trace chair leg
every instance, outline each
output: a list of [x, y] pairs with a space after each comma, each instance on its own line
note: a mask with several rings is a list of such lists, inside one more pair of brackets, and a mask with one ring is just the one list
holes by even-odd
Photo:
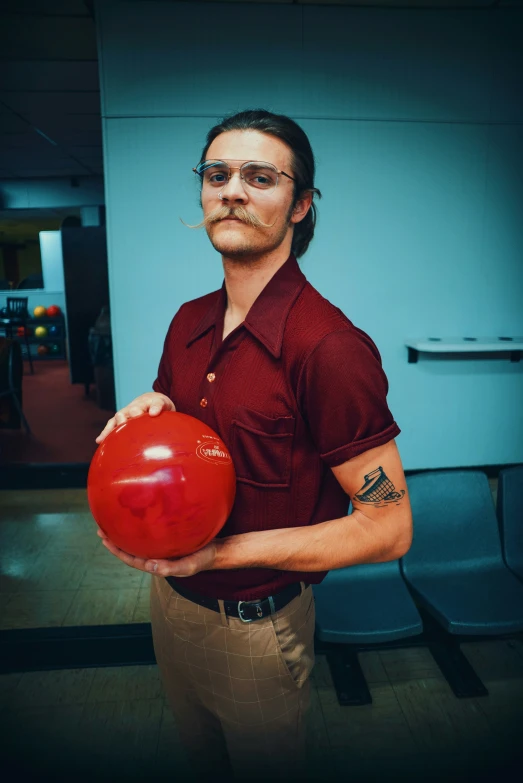
[[23, 411], [19, 400], [15, 391], [12, 389], [12, 396], [14, 400], [15, 406], [25, 427], [28, 434], [32, 436], [32, 433], [27, 420]]
[[24, 333], [27, 354], [31, 372], [31, 374], [34, 374], [34, 370], [32, 360], [30, 349], [30, 345], [28, 339], [27, 332]]
[[349, 645], [338, 644], [327, 651], [327, 659], [340, 706], [358, 706], [372, 703], [372, 698], [364, 675], [359, 662], [357, 651]]

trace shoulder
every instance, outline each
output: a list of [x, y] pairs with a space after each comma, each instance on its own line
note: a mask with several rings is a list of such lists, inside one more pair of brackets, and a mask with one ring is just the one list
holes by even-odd
[[218, 290], [189, 301], [182, 304], [172, 319], [168, 330], [167, 337], [172, 339], [176, 336], [183, 335], [189, 335], [198, 325], [202, 319], [212, 308], [216, 307], [220, 297], [221, 289]]
[[302, 335], [304, 340], [313, 342], [320, 341], [328, 333], [342, 329], [350, 328], [353, 324], [342, 311], [319, 293], [310, 283], [306, 282], [291, 311], [287, 324], [288, 338], [292, 339]]
[[370, 336], [358, 327], [336, 306], [320, 294], [308, 281], [299, 296], [288, 318], [284, 339], [284, 350], [301, 368], [312, 356], [326, 354], [334, 357], [338, 354], [340, 358], [363, 351], [368, 352], [381, 362], [381, 358], [378, 349]]
[[180, 308], [176, 316], [181, 315], [185, 318], [200, 318], [213, 306], [217, 303], [222, 289], [217, 290], [184, 303]]

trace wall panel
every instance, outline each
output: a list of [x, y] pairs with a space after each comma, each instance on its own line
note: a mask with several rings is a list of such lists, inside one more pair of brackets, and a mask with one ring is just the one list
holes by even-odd
[[[404, 342], [407, 337], [523, 335], [523, 220], [523, 136], [521, 88], [522, 14], [514, 9], [427, 12], [270, 4], [186, 3], [143, 3], [109, 0], [99, 12], [110, 282], [118, 401], [121, 406], [149, 387], [155, 376], [166, 328], [181, 303], [221, 286], [221, 261], [203, 232], [185, 228], [178, 218], [196, 224], [201, 216], [191, 168], [197, 162], [207, 130], [225, 113], [258, 105], [293, 116], [307, 131], [317, 158], [317, 185], [323, 193], [315, 238], [301, 264], [310, 281], [377, 342], [390, 383], [389, 403], [403, 431], [398, 440], [406, 469], [523, 462], [523, 424], [517, 415], [523, 396], [523, 365], [503, 360], [424, 360], [409, 366]], [[264, 28], [271, 29], [277, 49], [260, 55]], [[213, 46], [223, 31], [229, 48]]]

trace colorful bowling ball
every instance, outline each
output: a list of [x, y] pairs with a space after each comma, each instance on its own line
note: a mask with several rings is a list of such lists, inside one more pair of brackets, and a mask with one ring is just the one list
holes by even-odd
[[181, 413], [165, 411], [153, 418], [148, 414], [129, 420], [112, 431], [97, 449], [90, 466], [87, 485], [88, 500], [92, 514], [98, 525], [117, 546], [128, 553], [144, 558], [175, 558], [197, 551], [214, 538], [226, 522], [234, 502], [236, 483], [235, 471], [227, 447], [212, 429], [197, 419]]
[[21, 337], [25, 336], [26, 332], [27, 331], [25, 327], [21, 326], [20, 326], [18, 327], [17, 328], [17, 336]]
[[52, 344], [49, 346], [49, 350], [51, 354], [56, 354], [60, 352], [60, 348], [58, 344]]
[[47, 336], [47, 328], [43, 326], [37, 326], [34, 331], [34, 335], [39, 338]]
[[46, 345], [40, 344], [42, 345], [38, 345], [37, 350], [38, 355], [46, 355], [48, 352], [48, 348]]
[[60, 315], [61, 311], [60, 307], [56, 305], [52, 305], [47, 308], [47, 316], [51, 317], [55, 317], [59, 315]]
[[46, 314], [46, 308], [43, 306], [38, 306], [34, 308], [33, 313], [34, 317], [38, 318], [40, 317], [44, 317]]
[[51, 336], [58, 334], [59, 329], [58, 328], [56, 325], [50, 325], [48, 328], [48, 334]]

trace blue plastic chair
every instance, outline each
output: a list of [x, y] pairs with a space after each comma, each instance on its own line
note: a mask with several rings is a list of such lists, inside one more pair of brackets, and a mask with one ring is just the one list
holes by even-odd
[[523, 465], [502, 469], [498, 476], [497, 513], [503, 555], [506, 565], [523, 581]]
[[486, 474], [478, 471], [450, 471], [433, 471], [408, 477], [407, 482], [413, 514], [414, 534], [412, 546], [401, 561], [402, 572], [416, 599], [418, 605], [424, 609], [450, 634], [482, 635], [508, 634], [523, 631], [523, 586], [505, 564], [503, 560], [495, 509]]
[[423, 631], [422, 621], [401, 574], [398, 560], [381, 563], [360, 565], [330, 571], [322, 583], [313, 587], [316, 609], [316, 637], [323, 642], [349, 644], [372, 644], [391, 641], [419, 634]]
[[382, 563], [358, 565], [330, 571], [322, 583], [313, 587], [316, 611], [316, 639], [323, 643], [339, 703], [343, 706], [363, 705], [372, 703], [372, 698], [358, 659], [358, 653], [368, 646], [423, 634], [423, 626], [421, 618], [401, 576], [399, 560]]

